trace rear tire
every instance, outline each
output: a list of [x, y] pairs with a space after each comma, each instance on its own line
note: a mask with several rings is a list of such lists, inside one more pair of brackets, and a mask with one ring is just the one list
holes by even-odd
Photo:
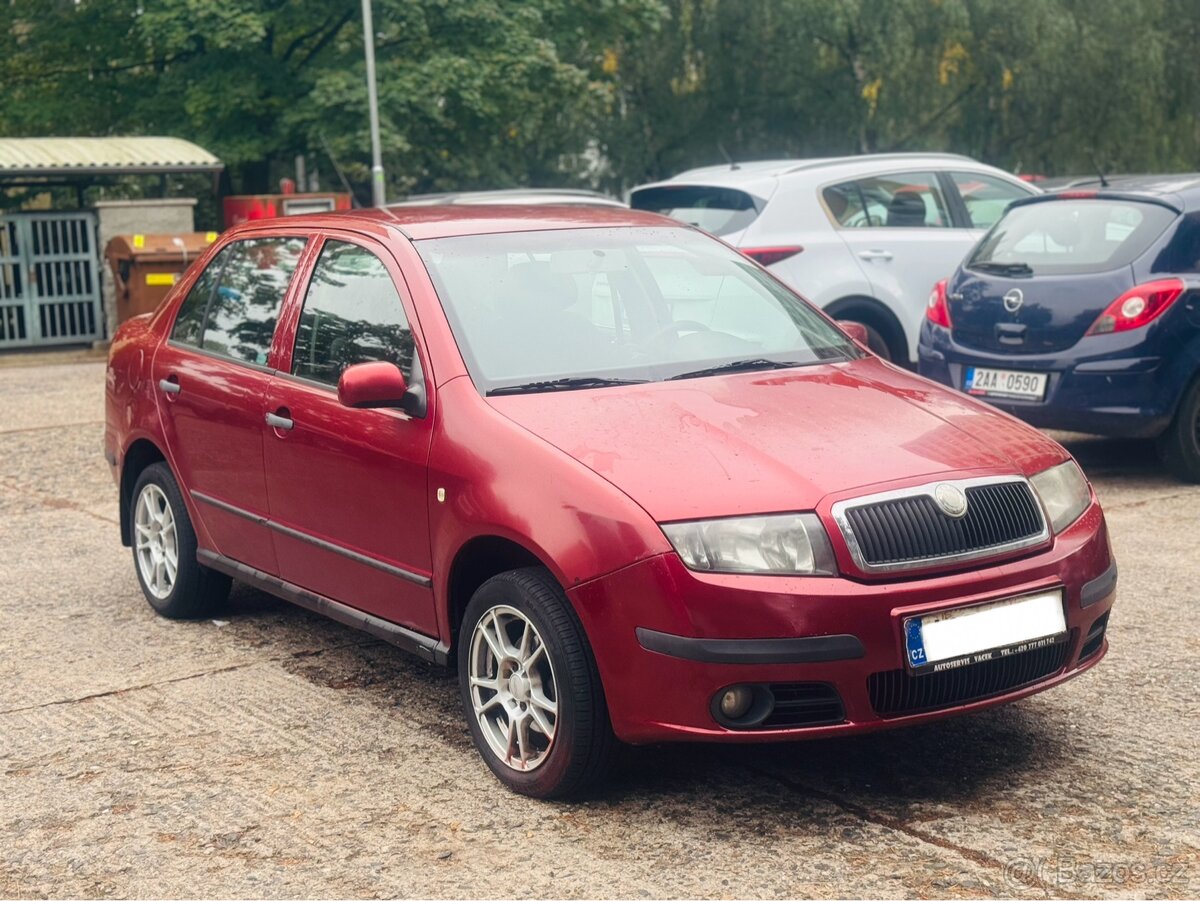
[[512, 791], [537, 798], [558, 798], [579, 794], [599, 780], [608, 770], [615, 742], [597, 668], [584, 631], [561, 587], [545, 568], [535, 567], [509, 571], [491, 578], [476, 591], [467, 608], [459, 635], [458, 659], [461, 694], [468, 725], [478, 751], [497, 778]]
[[[893, 358], [891, 349], [881, 333], [869, 324], [864, 322], [858, 322], [865, 328], [867, 335], [867, 344], [872, 353], [884, 360], [891, 362]], [[858, 321], [852, 319], [849, 321]]]
[[130, 525], [135, 571], [144, 594], [151, 607], [162, 616], [174, 619], [203, 618], [215, 612], [227, 598], [231, 585], [230, 577], [201, 566], [197, 560], [197, 540], [178, 486], [166, 463], [151, 464], [141, 472], [134, 486], [131, 503]]
[[869, 349], [880, 358], [906, 368], [913, 368], [909, 356], [909, 349], [903, 328], [892, 312], [883, 304], [871, 298], [852, 297], [838, 300], [825, 307], [825, 312], [833, 318], [855, 322], [867, 329]]
[[1158, 439], [1159, 452], [1170, 471], [1180, 479], [1190, 482], [1200, 482], [1200, 378], [1196, 378], [1186, 392], [1170, 426]]

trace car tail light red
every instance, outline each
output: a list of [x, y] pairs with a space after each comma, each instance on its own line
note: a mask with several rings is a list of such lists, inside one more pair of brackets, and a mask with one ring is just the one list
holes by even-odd
[[1176, 277], [1149, 282], [1135, 287], [1116, 298], [1095, 321], [1085, 334], [1094, 335], [1125, 331], [1139, 328], [1148, 324], [1165, 312], [1185, 290], [1185, 283]]
[[769, 266], [791, 257], [802, 252], [804, 248], [800, 246], [777, 246], [773, 247], [751, 248], [742, 248], [741, 253], [764, 266]]
[[1073, 190], [1071, 191], [1064, 191], [1058, 192], [1056, 196], [1061, 199], [1090, 199], [1098, 196], [1098, 191], [1094, 190]]
[[951, 318], [947, 298], [947, 280], [943, 279], [936, 283], [928, 299], [926, 314], [929, 321], [937, 325], [947, 328], [951, 328]]

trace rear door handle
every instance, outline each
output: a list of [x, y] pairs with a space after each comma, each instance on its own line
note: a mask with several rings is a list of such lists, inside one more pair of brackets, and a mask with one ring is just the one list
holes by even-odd
[[874, 260], [889, 261], [893, 260], [893, 255], [890, 251], [872, 249], [872, 250], [859, 251], [858, 255], [861, 259], [870, 261]]
[[291, 430], [294, 426], [294, 419], [278, 415], [269, 411], [265, 416], [266, 423], [273, 428], [287, 430]]
[[159, 385], [160, 389], [167, 394], [176, 395], [181, 392], [181, 386], [173, 378], [160, 378]]

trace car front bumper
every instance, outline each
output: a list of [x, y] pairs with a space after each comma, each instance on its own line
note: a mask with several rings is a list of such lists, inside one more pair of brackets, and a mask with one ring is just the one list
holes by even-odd
[[[689, 571], [674, 553], [644, 560], [572, 589], [569, 594], [593, 645], [615, 733], [630, 744], [689, 739], [746, 742], [815, 738], [906, 725], [1008, 702], [1069, 679], [1095, 664], [1108, 649], [1102, 632], [1115, 597], [1116, 575], [1102, 512], [1096, 503], [1047, 548], [1023, 558], [954, 573], [870, 583], [844, 578], [713, 575]], [[949, 681], [976, 678], [978, 690], [963, 696], [961, 683], [950, 702], [921, 703], [934, 675], [910, 676], [905, 669], [902, 623], [907, 617], [1053, 589], [1063, 588], [1068, 635], [1053, 659], [1042, 655], [1043, 671], [1027, 670], [1035, 677], [989, 692], [984, 675], [967, 667], [954, 671]], [[778, 687], [786, 693], [835, 690], [841, 715], [814, 725], [739, 729], [722, 726], [713, 711], [713, 699], [723, 688], [743, 684]]]

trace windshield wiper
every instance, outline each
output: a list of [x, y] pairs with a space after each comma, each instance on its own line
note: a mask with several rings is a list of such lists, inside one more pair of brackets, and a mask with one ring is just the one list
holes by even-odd
[[590, 377], [569, 377], [565, 378], [498, 387], [487, 391], [487, 396], [492, 396], [565, 390], [573, 390], [622, 385], [645, 384], [647, 379], [633, 379]]
[[763, 358], [739, 360], [715, 366], [687, 372], [672, 376], [667, 380], [674, 380], [703, 377], [727, 373], [746, 371], [791, 368], [801, 364], [790, 361], [776, 361]]
[[1011, 276], [1022, 276], [1033, 275], [1033, 270], [1027, 263], [1021, 262], [1006, 263], [987, 261], [969, 263], [967, 268], [985, 272]]

